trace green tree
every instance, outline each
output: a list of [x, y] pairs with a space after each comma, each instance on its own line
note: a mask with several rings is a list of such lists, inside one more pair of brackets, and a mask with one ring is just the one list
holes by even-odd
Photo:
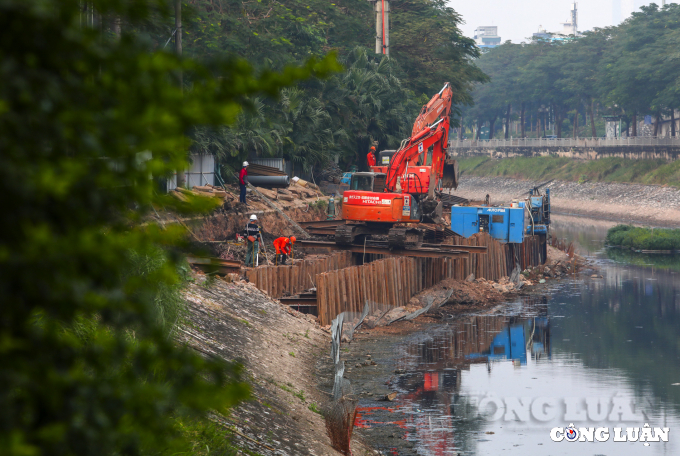
[[[183, 61], [166, 51], [149, 52], [149, 41], [131, 31], [144, 29], [155, 16], [170, 22], [171, 3], [163, 0], [0, 0], [0, 151], [0, 185], [6, 205], [0, 216], [5, 230], [0, 249], [0, 287], [3, 299], [0, 315], [0, 448], [3, 455], [76, 455], [153, 453], [183, 447], [173, 427], [176, 417], [202, 416], [208, 409], [223, 411], [246, 396], [247, 388], [239, 379], [237, 366], [203, 358], [167, 337], [167, 318], [158, 313], [158, 299], [178, 284], [176, 257], [161, 248], [173, 245], [182, 233], [139, 223], [152, 204], [173, 204], [168, 198], [155, 194], [156, 181], [149, 176], [165, 176], [186, 165], [187, 132], [202, 124], [223, 125], [237, 118], [245, 96], [272, 95], [299, 80], [339, 69], [332, 59], [308, 62], [307, 66], [257, 74], [245, 60]], [[108, 24], [122, 22], [121, 38], [109, 37]], [[160, 250], [163, 258], [151, 267], [138, 267], [140, 263], [157, 256]], [[180, 70], [190, 85], [184, 92], [176, 81]]]

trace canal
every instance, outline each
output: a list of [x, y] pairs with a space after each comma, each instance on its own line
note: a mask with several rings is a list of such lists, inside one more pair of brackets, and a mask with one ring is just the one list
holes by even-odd
[[[602, 278], [582, 277], [551, 282], [539, 293], [526, 296], [482, 314], [472, 314], [428, 326], [413, 333], [376, 340], [360, 340], [350, 349], [354, 355], [370, 354], [383, 370], [372, 378], [349, 374], [359, 398], [357, 432], [385, 454], [456, 455], [680, 455], [680, 268], [680, 257], [664, 255], [642, 255], [604, 248], [604, 239], [610, 223], [576, 218], [556, 217], [554, 235], [577, 242], [577, 251], [595, 260]], [[647, 423], [654, 437], [669, 427], [668, 442], [615, 442], [616, 427], [622, 429], [616, 438], [639, 439]], [[576, 441], [553, 442], [550, 432], [555, 428], [566, 429], [572, 423], [578, 433]], [[399, 393], [394, 402], [379, 402], [374, 395], [361, 394], [380, 387]], [[555, 437], [565, 436], [559, 429]]]

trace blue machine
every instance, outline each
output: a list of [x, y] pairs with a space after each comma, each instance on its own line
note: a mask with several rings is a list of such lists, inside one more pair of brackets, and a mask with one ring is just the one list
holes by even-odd
[[522, 243], [524, 239], [525, 215], [525, 210], [523, 203], [520, 203], [520, 208], [485, 207], [453, 206], [451, 214], [451, 230], [457, 234], [466, 238], [480, 232], [487, 232], [495, 239], [501, 242], [508, 243]]
[[541, 195], [537, 187], [531, 190], [530, 189], [529, 206], [529, 210], [531, 217], [527, 225], [526, 232], [529, 235], [535, 234], [538, 235], [547, 236], [548, 235], [551, 222], [550, 217], [551, 212], [550, 195], [550, 189], [546, 189], [545, 195]]
[[551, 358], [550, 333], [550, 327], [548, 318], [544, 316], [534, 318], [525, 322], [506, 326], [502, 331], [495, 336], [488, 349], [480, 353], [474, 353], [465, 357], [468, 359], [486, 359], [490, 361], [513, 360], [519, 360], [521, 365], [526, 365], [527, 361], [527, 351], [530, 346], [532, 359], [539, 359], [545, 356], [549, 359]]
[[344, 174], [343, 172], [343, 176], [341, 179], [341, 184], [345, 184], [349, 186], [351, 181], [351, 178], [354, 173], [355, 172], [345, 172]]

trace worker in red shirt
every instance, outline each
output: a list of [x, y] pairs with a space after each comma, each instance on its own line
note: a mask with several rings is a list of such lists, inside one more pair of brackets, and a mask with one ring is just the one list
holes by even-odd
[[291, 236], [290, 238], [286, 237], [281, 237], [274, 240], [273, 244], [276, 251], [276, 265], [281, 264], [285, 264], [287, 259], [287, 255], [290, 255], [292, 252], [292, 247], [296, 240], [295, 236]]
[[373, 145], [371, 147], [368, 154], [367, 155], [367, 160], [369, 168], [375, 166], [376, 164], [376, 149]]
[[248, 177], [247, 168], [250, 164], [244, 160], [242, 168], [239, 174], [240, 194], [240, 202], [246, 204], [246, 186], [248, 183]]

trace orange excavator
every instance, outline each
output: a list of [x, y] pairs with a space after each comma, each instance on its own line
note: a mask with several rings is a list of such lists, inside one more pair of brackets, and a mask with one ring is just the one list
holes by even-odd
[[404, 140], [399, 149], [379, 152], [376, 166], [372, 166], [370, 172], [353, 173], [349, 190], [344, 191], [342, 214], [345, 223], [336, 229], [336, 244], [353, 244], [358, 236], [387, 234], [390, 247], [420, 247], [424, 236], [417, 226], [421, 222], [443, 225], [442, 204], [439, 195], [443, 188], [458, 188], [458, 168], [455, 160], [447, 160], [446, 153], [450, 121], [449, 117], [452, 100], [452, 90], [447, 82], [443, 89], [424, 106], [414, 124], [412, 136]]

